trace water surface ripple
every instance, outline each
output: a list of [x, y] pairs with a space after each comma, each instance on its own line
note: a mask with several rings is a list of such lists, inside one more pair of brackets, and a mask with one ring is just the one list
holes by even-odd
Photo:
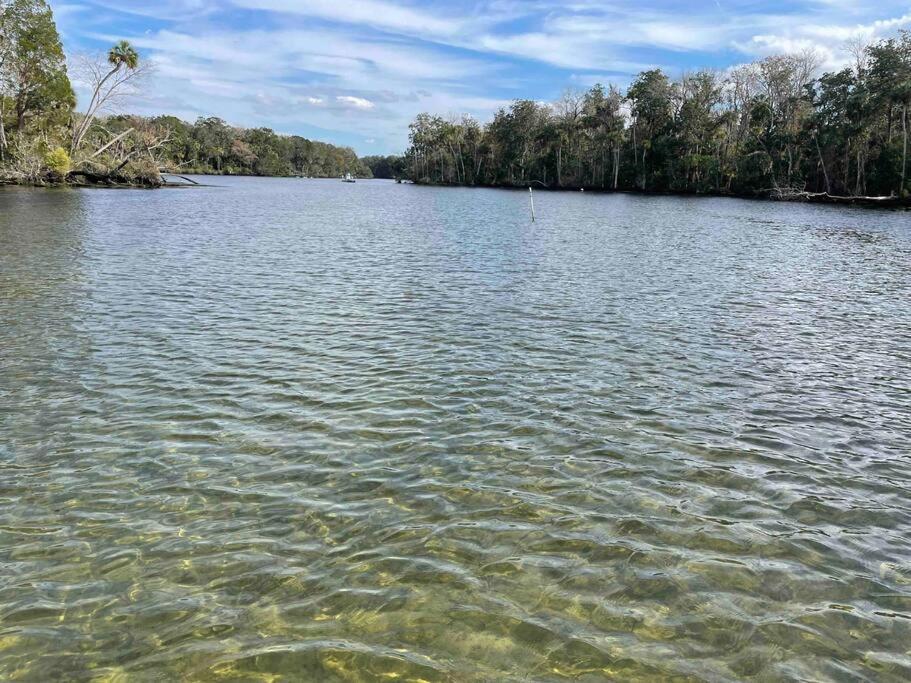
[[897, 681], [911, 679], [911, 226], [908, 214], [714, 199], [541, 194], [534, 225], [523, 192], [419, 188], [383, 182], [223, 179], [219, 187], [174, 191], [46, 191], [0, 188], [0, 673], [3, 680], [387, 680], [430, 681], [771, 680]]

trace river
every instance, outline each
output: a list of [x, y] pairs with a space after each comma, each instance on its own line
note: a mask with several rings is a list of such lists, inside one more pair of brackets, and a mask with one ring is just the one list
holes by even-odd
[[527, 192], [420, 187], [381, 181], [223, 178], [210, 187], [156, 191], [0, 189], [0, 678], [29, 680], [535, 680], [908, 680], [911, 666], [911, 224], [908, 213], [723, 199], [536, 192], [537, 222], [530, 222]]

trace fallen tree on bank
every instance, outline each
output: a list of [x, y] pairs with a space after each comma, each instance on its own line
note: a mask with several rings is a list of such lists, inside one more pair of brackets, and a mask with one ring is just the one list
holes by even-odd
[[779, 201], [836, 204], [845, 205], [858, 205], [892, 207], [911, 207], [911, 197], [900, 197], [893, 195], [884, 196], [834, 195], [827, 192], [810, 192], [805, 190], [793, 188], [774, 188], [766, 191], [768, 198]]

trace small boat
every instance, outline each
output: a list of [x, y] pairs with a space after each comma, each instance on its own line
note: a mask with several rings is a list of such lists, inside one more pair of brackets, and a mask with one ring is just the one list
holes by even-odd
[[350, 183], [354, 183], [356, 182], [356, 178], [352, 176], [353, 175], [349, 172], [342, 177], [342, 182]]

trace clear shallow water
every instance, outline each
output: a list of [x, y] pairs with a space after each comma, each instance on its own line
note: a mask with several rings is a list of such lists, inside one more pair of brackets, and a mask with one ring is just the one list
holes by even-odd
[[154, 192], [0, 190], [0, 678], [30, 680], [457, 680], [904, 680], [911, 675], [911, 221], [908, 214], [723, 200], [541, 193], [536, 224], [530, 224], [523, 192], [418, 188], [381, 182], [224, 179], [221, 187]]

